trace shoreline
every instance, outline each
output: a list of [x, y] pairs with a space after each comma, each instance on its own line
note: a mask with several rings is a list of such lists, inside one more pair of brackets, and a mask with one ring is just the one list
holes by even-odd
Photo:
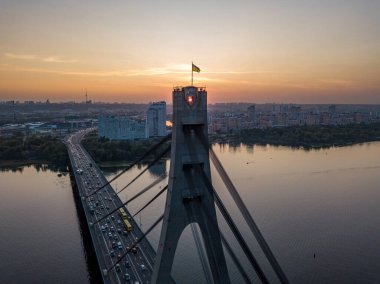
[[263, 146], [267, 145], [271, 146], [295, 148], [311, 150], [312, 149], [324, 149], [336, 147], [343, 147], [350, 146], [367, 143], [376, 142], [380, 142], [380, 138], [362, 140], [358, 141], [343, 142], [327, 143], [319, 143], [321, 144], [315, 143], [316, 144], [310, 143], [295, 143], [279, 142], [275, 142], [270, 140], [266, 140], [244, 141], [233, 136], [231, 136], [229, 140], [226, 136], [226, 140], [218, 138], [210, 142], [211, 145], [218, 144], [229, 144], [257, 145]]
[[[300, 143], [295, 144], [289, 143], [285, 143], [269, 141], [258, 141], [246, 142], [241, 140], [243, 139], [238, 139], [232, 135], [233, 136], [226, 136], [222, 138], [210, 139], [210, 145], [219, 145], [228, 144], [234, 146], [241, 145], [239, 144], [248, 145], [252, 145], [265, 146], [267, 145], [277, 147], [284, 147], [295, 148], [303, 150], [311, 150], [326, 149], [336, 147], [345, 147], [362, 144], [374, 142], [380, 142], [380, 138], [370, 140], [354, 141], [342, 143], [325, 144], [321, 145], [314, 144]], [[0, 170], [15, 169], [28, 166], [42, 165], [46, 165], [46, 167], [56, 172], [64, 173], [68, 172], [68, 165], [58, 164], [60, 165], [44, 160], [37, 160], [29, 159], [27, 160], [8, 160], [0, 161]], [[104, 169], [117, 167], [121, 167], [130, 165], [133, 161], [117, 160], [100, 162], [99, 161], [98, 166]]]
[[32, 166], [39, 165], [43, 166], [44, 165], [51, 170], [55, 172], [60, 172], [64, 173], [68, 172], [67, 167], [68, 165], [59, 164], [55, 164], [51, 162], [49, 162], [45, 160], [33, 160], [27, 159], [29, 160], [8, 160], [0, 161], [0, 170], [15, 169], [23, 167], [27, 167]]

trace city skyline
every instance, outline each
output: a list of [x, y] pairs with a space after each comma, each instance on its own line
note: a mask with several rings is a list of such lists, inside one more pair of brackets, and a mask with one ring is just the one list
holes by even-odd
[[201, 68], [201, 73], [194, 76], [194, 84], [207, 87], [210, 103], [220, 102], [287, 103], [380, 103], [380, 59], [377, 55], [380, 49], [379, 18], [380, 3], [373, 1], [289, 1], [285, 3], [249, 1], [213, 1], [205, 3], [201, 1], [181, 2], [160, 1], [149, 3], [114, 1], [110, 4], [99, 1], [17, 1], [0, 1], [0, 100], [49, 100], [53, 102], [76, 100], [83, 100], [87, 88], [90, 99], [96, 101], [143, 102], [162, 100], [171, 101], [171, 90], [174, 85], [190, 85], [191, 61]]

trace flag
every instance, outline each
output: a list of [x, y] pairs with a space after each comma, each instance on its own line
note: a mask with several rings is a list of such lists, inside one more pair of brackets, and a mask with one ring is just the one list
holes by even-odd
[[200, 72], [200, 68], [193, 64], [192, 65], [192, 71], [200, 73], [198, 72]]

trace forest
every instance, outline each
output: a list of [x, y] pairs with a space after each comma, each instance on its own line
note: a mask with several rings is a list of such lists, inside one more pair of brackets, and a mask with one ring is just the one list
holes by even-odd
[[[97, 163], [102, 162], [131, 162], [143, 155], [153, 144], [157, 143], [161, 139], [148, 139], [132, 141], [126, 140], [111, 140], [104, 138], [98, 138], [97, 132], [92, 132], [83, 139], [82, 144], [89, 153]], [[159, 148], [157, 153], [162, 152]]]
[[318, 126], [304, 126], [278, 127], [262, 129], [252, 129], [240, 131], [241, 133], [229, 136], [230, 140], [247, 144], [267, 144], [289, 146], [309, 148], [315, 148], [337, 146], [341, 146], [353, 144], [380, 140], [380, 123], [374, 123], [372, 124], [353, 124], [336, 126], [332, 125]]
[[49, 136], [38, 136], [36, 135], [26, 136], [21, 133], [19, 133], [10, 138], [0, 138], [0, 165], [24, 164], [37, 163], [45, 163], [63, 166], [69, 165], [69, 158], [67, 152], [66, 147], [62, 141], [55, 137]]

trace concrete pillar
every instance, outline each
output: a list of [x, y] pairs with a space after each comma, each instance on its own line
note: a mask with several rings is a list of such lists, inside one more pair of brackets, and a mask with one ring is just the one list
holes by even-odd
[[207, 137], [208, 130], [207, 125], [207, 92], [203, 89], [192, 86], [175, 88], [173, 92], [173, 126], [169, 183], [162, 229], [152, 276], [151, 283], [170, 284], [170, 276], [175, 253], [180, 236], [187, 225], [194, 222], [198, 224], [201, 230], [206, 249], [207, 256], [215, 283], [230, 283], [216, 216], [213, 194], [207, 188], [199, 171], [203, 170], [211, 181], [208, 149], [204, 145], [200, 137]]

